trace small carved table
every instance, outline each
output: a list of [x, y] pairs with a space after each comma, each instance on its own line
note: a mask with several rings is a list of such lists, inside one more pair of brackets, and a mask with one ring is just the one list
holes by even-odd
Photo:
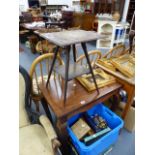
[[26, 29], [33, 31], [38, 30], [45, 28], [45, 26], [39, 26], [41, 27], [36, 26], [32, 27], [34, 26], [29, 26], [33, 23], [23, 23], [25, 24], [21, 24], [19, 25]]
[[[76, 77], [89, 72], [92, 74], [93, 81], [95, 85], [97, 91], [99, 94], [99, 92], [94, 75], [90, 62], [86, 45], [86, 42], [96, 40], [102, 37], [102, 36], [97, 33], [93, 31], [77, 30], [71, 30], [69, 31], [65, 31], [49, 33], [40, 34], [41, 37], [53, 43], [57, 46], [56, 51], [55, 51], [53, 60], [48, 77], [47, 84], [46, 82], [46, 87], [48, 86], [49, 80], [52, 73], [57, 56], [58, 52], [60, 47], [65, 48], [67, 49], [66, 54], [66, 63], [64, 67], [57, 70], [57, 71], [65, 80], [64, 99], [64, 105], [65, 107], [67, 92], [67, 85], [68, 81], [75, 78]], [[82, 69], [82, 66], [77, 66], [76, 61], [76, 53], [75, 44], [78, 44], [76, 43], [81, 43], [89, 68], [89, 70]], [[74, 64], [71, 65], [69, 64], [70, 56], [71, 46], [73, 46], [73, 50]], [[68, 72], [70, 68], [72, 69], [72, 72]], [[79, 69], [77, 68], [79, 67]]]

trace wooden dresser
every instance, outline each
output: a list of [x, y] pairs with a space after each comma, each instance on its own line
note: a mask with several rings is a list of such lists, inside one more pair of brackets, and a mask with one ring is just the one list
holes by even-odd
[[76, 13], [76, 11], [73, 15], [73, 17], [72, 26], [75, 27], [81, 26], [81, 29], [86, 30], [92, 30], [92, 25], [95, 19], [95, 15], [90, 13]]

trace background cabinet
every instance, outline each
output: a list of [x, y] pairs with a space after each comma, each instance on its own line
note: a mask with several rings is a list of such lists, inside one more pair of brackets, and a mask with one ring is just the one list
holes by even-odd
[[112, 21], [98, 20], [98, 33], [104, 36], [103, 37], [103, 38], [98, 40], [97, 43], [97, 48], [104, 49], [109, 49], [113, 48], [113, 46], [120, 43], [124, 43], [125, 42], [127, 29], [129, 28], [129, 24], [127, 23], [118, 23], [118, 25], [116, 21]]
[[86, 30], [92, 30], [92, 26], [93, 22], [95, 19], [95, 15], [88, 13], [78, 13], [74, 12], [73, 15], [72, 27], [76, 27], [80, 26], [81, 29]]
[[71, 6], [72, 4], [72, 0], [48, 0], [47, 4], [48, 2], [48, 5], [66, 5]]
[[99, 20], [98, 23], [98, 33], [104, 36], [103, 37], [103, 38], [98, 40], [97, 43], [97, 48], [100, 48], [109, 49], [113, 47], [113, 43], [115, 35], [114, 35], [115, 33], [116, 21], [109, 21]]

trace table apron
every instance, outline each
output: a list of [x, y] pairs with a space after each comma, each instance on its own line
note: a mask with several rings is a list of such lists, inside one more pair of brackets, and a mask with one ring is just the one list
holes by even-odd
[[118, 93], [120, 92], [118, 91], [122, 88], [118, 88], [120, 89], [114, 90], [114, 91], [109, 93], [103, 97], [101, 97], [96, 100], [86, 104], [86, 105], [83, 106], [77, 109], [76, 109], [69, 113], [65, 115], [58, 117], [56, 118], [59, 119], [61, 122], [61, 119], [63, 123], [64, 122], [63, 119], [64, 121], [64, 117], [66, 121], [66, 117], [68, 119], [77, 114], [81, 112], [84, 112], [91, 108], [95, 105], [105, 101], [111, 97], [112, 96]]

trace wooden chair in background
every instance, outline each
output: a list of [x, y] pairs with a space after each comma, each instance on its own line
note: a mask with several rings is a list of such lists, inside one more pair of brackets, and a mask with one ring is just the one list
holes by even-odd
[[39, 54], [52, 53], [54, 52], [54, 50], [56, 47], [54, 44], [50, 43], [46, 40], [41, 40], [43, 41], [39, 41], [36, 46], [36, 50]]
[[[101, 51], [97, 50], [93, 50], [88, 52], [89, 57], [92, 67], [94, 67], [96, 61], [101, 58], [102, 54]], [[76, 62], [81, 64], [82, 66], [84, 62], [84, 61], [86, 58], [84, 54], [80, 56], [79, 55], [79, 59], [78, 57]]]
[[107, 59], [120, 56], [120, 55], [125, 54], [126, 50], [125, 52], [125, 45], [123, 44], [119, 44], [121, 45], [118, 45], [113, 48], [105, 54], [104, 53], [103, 58], [107, 58]]
[[132, 51], [130, 46], [126, 51], [126, 53], [133, 55], [135, 55], [135, 44], [132, 45]]
[[38, 44], [39, 39], [36, 35], [32, 35], [28, 37], [28, 38], [30, 45], [31, 52], [34, 54], [36, 53], [36, 47], [35, 49], [37, 42]]
[[[43, 97], [41, 91], [39, 89], [39, 84], [44, 83], [46, 83], [48, 76], [51, 64], [53, 60], [54, 54], [52, 53], [47, 53], [45, 54], [44, 54], [36, 58], [33, 62], [30, 69], [30, 77], [32, 82], [31, 99], [33, 100], [36, 105], [36, 110], [39, 111], [39, 102], [41, 101]], [[57, 61], [56, 65], [64, 65], [64, 64], [61, 58], [59, 57], [61, 56], [57, 56]], [[55, 74], [54, 75], [55, 77]]]

